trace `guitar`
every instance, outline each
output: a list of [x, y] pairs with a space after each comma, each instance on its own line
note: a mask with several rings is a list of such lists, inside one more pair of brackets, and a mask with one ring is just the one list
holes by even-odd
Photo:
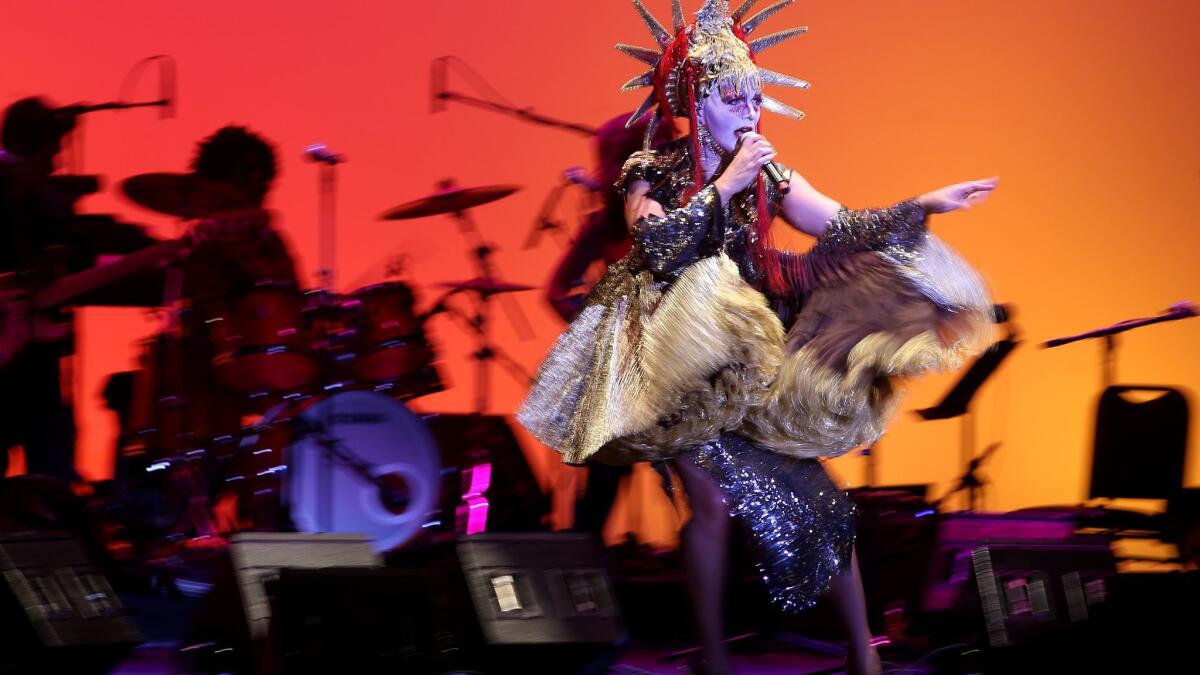
[[4, 369], [31, 343], [61, 339], [69, 333], [41, 315], [46, 311], [69, 303], [74, 299], [162, 263], [187, 251], [194, 244], [191, 235], [177, 239], [160, 242], [125, 256], [114, 262], [98, 266], [58, 279], [46, 288], [32, 293], [17, 286], [14, 273], [0, 274], [0, 370]]

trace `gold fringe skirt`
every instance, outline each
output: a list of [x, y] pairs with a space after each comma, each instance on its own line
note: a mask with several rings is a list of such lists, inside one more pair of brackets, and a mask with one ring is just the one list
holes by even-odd
[[955, 368], [991, 335], [991, 301], [978, 275], [934, 236], [927, 234], [924, 243], [902, 261], [875, 251], [844, 256], [813, 288], [800, 291], [801, 308], [787, 332], [763, 295], [742, 279], [735, 264], [723, 255], [701, 259], [669, 284], [633, 267], [632, 257], [612, 265], [590, 296], [583, 311], [551, 349], [516, 417], [538, 438], [575, 464], [591, 459], [612, 463], [660, 460], [733, 431], [772, 451], [803, 458], [836, 456], [877, 439], [898, 402], [901, 380], [933, 370]]

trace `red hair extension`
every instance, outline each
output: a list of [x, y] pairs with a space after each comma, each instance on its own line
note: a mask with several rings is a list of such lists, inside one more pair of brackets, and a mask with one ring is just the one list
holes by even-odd
[[690, 65], [687, 69], [687, 81], [689, 108], [689, 122], [691, 126], [689, 135], [690, 149], [692, 156], [693, 184], [680, 201], [685, 202], [698, 192], [704, 184], [704, 176], [698, 125], [697, 104], [695, 98], [694, 75]]
[[[767, 197], [764, 177], [761, 170], [756, 181], [757, 220], [756, 225], [758, 236], [755, 244], [753, 253], [763, 264], [765, 280], [768, 289], [776, 293], [782, 293], [787, 290], [787, 284], [784, 278], [779, 257], [773, 250], [773, 238], [771, 234], [772, 217]], [[761, 134], [761, 116], [758, 126]]]

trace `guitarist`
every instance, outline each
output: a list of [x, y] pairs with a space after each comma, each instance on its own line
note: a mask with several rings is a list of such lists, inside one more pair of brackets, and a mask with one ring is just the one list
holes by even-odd
[[[74, 126], [74, 113], [54, 108], [41, 98], [31, 97], [12, 103], [5, 111], [0, 134], [0, 273], [19, 288], [38, 289], [48, 286], [55, 277], [94, 267], [99, 253], [127, 253], [157, 243], [139, 227], [97, 214], [80, 215], [73, 209], [80, 196], [97, 190], [96, 178], [54, 174], [62, 143]], [[71, 312], [61, 311], [62, 323], [49, 330], [34, 322], [36, 340], [18, 352], [12, 363], [0, 364], [0, 477], [7, 472], [8, 454], [13, 446], [23, 446], [27, 471], [70, 480], [79, 478], [74, 467], [74, 416], [62, 383], [61, 360], [74, 352]]]
[[[81, 217], [74, 212], [74, 203], [80, 194], [63, 188], [65, 184], [53, 175], [64, 138], [74, 126], [74, 117], [53, 108], [40, 98], [25, 98], [6, 108], [0, 134], [0, 274], [9, 273], [9, 280], [27, 288], [47, 285], [55, 276], [92, 267], [99, 252], [122, 253], [154, 242], [134, 226], [122, 225], [124, 234], [116, 246], [109, 246], [90, 229], [96, 217]], [[6, 473], [10, 448], [19, 445], [24, 448], [28, 473], [77, 480], [74, 464], [75, 427], [70, 401], [64, 397], [60, 361], [74, 352], [69, 312], [63, 325], [37, 335], [40, 339], [23, 350], [0, 371], [0, 477]]]

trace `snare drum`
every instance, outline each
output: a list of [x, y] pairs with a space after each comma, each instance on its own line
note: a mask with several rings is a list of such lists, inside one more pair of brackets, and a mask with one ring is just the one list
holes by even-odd
[[240, 515], [260, 530], [286, 529], [289, 525], [307, 532], [364, 532], [374, 540], [375, 551], [384, 552], [399, 547], [415, 537], [431, 519], [438, 517], [442, 467], [440, 450], [424, 421], [396, 400], [380, 394], [363, 391], [350, 391], [276, 408], [244, 436], [240, 448], [238, 469], [226, 477], [226, 483], [239, 494]]

